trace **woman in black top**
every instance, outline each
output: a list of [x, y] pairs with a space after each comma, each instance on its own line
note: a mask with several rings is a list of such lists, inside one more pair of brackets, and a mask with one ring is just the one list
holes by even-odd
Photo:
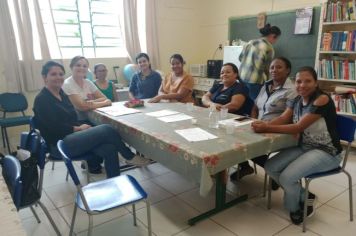
[[120, 152], [124, 158], [131, 162], [142, 158], [135, 156], [125, 145], [122, 141], [120, 135], [109, 125], [100, 125], [93, 127], [87, 124], [79, 124], [77, 114], [73, 106], [68, 97], [61, 88], [64, 80], [64, 69], [62, 65], [53, 61], [49, 61], [42, 67], [42, 74], [45, 84], [45, 86], [37, 96], [36, 96], [33, 109], [38, 126], [40, 131], [52, 153], [56, 151], [56, 144], [58, 140], [62, 139], [67, 147], [69, 156], [78, 156], [89, 152], [95, 154], [88, 160], [89, 168], [98, 164], [97, 158], [103, 158], [105, 161], [105, 166], [107, 177], [113, 177], [120, 174], [118, 158], [117, 152]]

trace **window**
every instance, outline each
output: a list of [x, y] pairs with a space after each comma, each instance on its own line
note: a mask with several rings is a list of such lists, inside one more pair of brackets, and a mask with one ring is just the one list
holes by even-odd
[[41, 12], [52, 57], [59, 58], [71, 58], [77, 55], [82, 55], [89, 58], [106, 57], [117, 57], [126, 55], [122, 33], [121, 32], [120, 17], [122, 14], [122, 0], [63, 0], [59, 1], [55, 0], [40, 0]]

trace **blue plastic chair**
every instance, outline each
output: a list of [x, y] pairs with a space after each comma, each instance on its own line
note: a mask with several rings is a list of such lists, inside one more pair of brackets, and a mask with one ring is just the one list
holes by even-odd
[[[343, 173], [348, 177], [349, 191], [349, 203], [350, 217], [350, 221], [353, 221], [353, 207], [352, 184], [352, 177], [345, 169], [351, 145], [352, 141], [353, 143], [356, 127], [356, 122], [351, 118], [345, 116], [337, 115], [337, 119], [336, 123], [338, 132], [340, 136], [340, 139], [347, 142], [347, 146], [344, 154], [342, 164], [338, 167], [334, 169], [328, 171], [315, 173], [304, 177], [305, 187], [305, 192], [306, 192], [304, 201], [306, 204], [304, 204], [303, 228], [303, 232], [307, 231], [306, 230], [306, 223], [308, 218], [307, 215], [307, 210], [309, 193], [309, 185], [312, 180], [333, 175]], [[270, 209], [271, 195], [271, 179], [269, 180], [268, 197], [268, 209]]]
[[[121, 207], [132, 204], [134, 224], [136, 227], [136, 217], [135, 204], [140, 201], [145, 201], [146, 203], [148, 228], [148, 235], [152, 236], [150, 209], [150, 205], [145, 191], [133, 177], [129, 175], [123, 175], [99, 181], [82, 186], [73, 166], [71, 158], [67, 156], [66, 148], [64, 142], [61, 140], [56, 144], [68, 169], [70, 175], [77, 188], [77, 195], [75, 199], [75, 205], [73, 213], [69, 235], [72, 235], [75, 222], [77, 207], [86, 212], [89, 217], [88, 235], [92, 235], [93, 221], [93, 215], [99, 214]], [[101, 193], [105, 192], [105, 194]]]
[[[45, 141], [41, 136], [42, 141], [43, 141], [46, 148], [46, 162], [52, 162], [52, 166], [51, 169], [54, 170], [55, 162], [63, 162], [63, 160], [59, 152], [58, 153], [58, 154], [51, 153], [48, 151], [48, 147]], [[86, 160], [90, 157], [91, 154], [86, 154], [88, 155], [83, 155], [73, 158], [73, 160], [78, 161], [83, 161], [83, 162], [85, 166], [87, 181], [88, 184], [90, 181], [90, 173], [88, 170], [88, 165]], [[31, 117], [30, 121], [30, 125], [31, 129], [36, 129], [38, 132], [39, 135], [38, 124], [38, 122], [35, 117]], [[67, 171], [66, 177], [66, 181], [68, 181], [69, 172]], [[27, 135], [27, 132], [23, 132], [22, 136], [23, 135]]]
[[[8, 152], [9, 153], [11, 153], [11, 150], [8, 137], [7, 130], [6, 128], [11, 127], [17, 126], [26, 125], [30, 123], [30, 117], [32, 116], [26, 116], [24, 112], [28, 107], [28, 104], [26, 98], [23, 94], [19, 93], [2, 93], [4, 94], [0, 94], [0, 111], [4, 112], [3, 113], [3, 116], [1, 120], [0, 118], [0, 123], [2, 134], [4, 148], [7, 144]], [[21, 112], [23, 116], [10, 117], [6, 117], [7, 113], [12, 113], [15, 112]]]
[[[57, 235], [61, 235], [56, 225], [44, 204], [40, 201], [42, 193], [43, 180], [45, 163], [46, 154], [45, 149], [45, 144], [38, 133], [34, 132], [29, 135], [21, 135], [21, 141], [20, 148], [27, 150], [32, 153], [34, 152], [38, 153], [37, 165], [39, 169], [39, 182], [37, 188], [39, 195], [38, 199], [34, 200], [26, 205], [22, 205], [21, 202], [22, 197], [27, 197], [22, 195], [21, 167], [19, 160], [12, 156], [8, 155], [4, 158], [3, 173], [4, 178], [8, 184], [9, 188], [13, 190], [11, 193], [15, 205], [18, 211], [19, 210], [29, 207], [34, 215], [38, 223], [41, 222], [33, 206], [38, 204], [42, 209], [46, 215], [48, 219], [52, 225]], [[38, 143], [38, 138], [40, 140]]]

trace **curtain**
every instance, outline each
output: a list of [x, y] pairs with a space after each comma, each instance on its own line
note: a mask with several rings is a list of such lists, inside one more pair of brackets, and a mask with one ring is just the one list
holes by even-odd
[[[28, 1], [15, 0], [14, 3], [15, 12], [19, 37], [19, 40], [22, 53], [22, 65], [24, 76], [24, 82], [25, 86], [28, 91], [32, 91], [40, 89], [43, 85], [43, 80], [40, 75], [41, 67], [44, 61], [50, 59], [50, 55], [46, 37], [41, 16], [39, 7], [38, 0], [33, 0], [33, 4], [35, 16], [34, 22], [31, 20], [29, 8]], [[42, 61], [35, 60], [34, 47], [34, 34], [37, 33], [37, 37], [39, 41]], [[37, 25], [37, 32], [33, 30], [33, 25]]]
[[157, 0], [153, 0], [149, 1], [146, 0], [146, 30], [147, 52], [149, 56], [150, 54], [150, 61], [152, 65], [152, 67], [156, 69], [160, 69], [160, 63], [159, 44], [158, 37], [157, 16], [156, 12], [157, 6]]
[[7, 1], [0, 1], [0, 60], [0, 64], [3, 65], [3, 69], [2, 74], [5, 79], [4, 88], [6, 92], [21, 92], [23, 89], [21, 82], [23, 77], [21, 69], [21, 65], [18, 59], [18, 54], [16, 44], [14, 31], [12, 26], [10, 13], [8, 3]]
[[[28, 1], [16, 0], [10, 2], [14, 8], [15, 19], [11, 19], [10, 12], [9, 1], [3, 0], [0, 3], [0, 43], [0, 57], [1, 63], [4, 67], [3, 74], [6, 86], [5, 91], [10, 92], [21, 92], [25, 89], [28, 91], [34, 91], [43, 87], [43, 80], [41, 77], [41, 68], [44, 61], [50, 59], [50, 55], [42, 20], [38, 0], [31, 0], [34, 14], [34, 19], [31, 19]], [[20, 52], [18, 51], [15, 38], [15, 34], [12, 21], [16, 22], [19, 43], [20, 45], [22, 60], [19, 59]], [[39, 45], [42, 60], [35, 60], [34, 43]], [[34, 38], [38, 38], [38, 42], [34, 42]], [[36, 26], [37, 30], [34, 30], [33, 26]]]
[[135, 0], [124, 0], [123, 3], [124, 16], [125, 32], [125, 42], [128, 55], [129, 58], [132, 63], [136, 63], [135, 60], [136, 55], [141, 52], [140, 44], [139, 39], [137, 23], [137, 1]]

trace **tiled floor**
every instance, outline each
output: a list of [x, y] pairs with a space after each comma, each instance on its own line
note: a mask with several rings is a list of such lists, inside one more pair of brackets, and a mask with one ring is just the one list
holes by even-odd
[[[346, 177], [341, 175], [313, 181], [310, 189], [318, 196], [316, 214], [308, 221], [307, 232], [303, 234], [301, 227], [290, 223], [288, 213], [283, 209], [282, 202], [283, 193], [280, 189], [272, 194], [272, 210], [266, 210], [266, 199], [262, 197], [264, 171], [260, 168], [257, 175], [247, 176], [236, 185], [232, 183], [228, 183], [228, 198], [230, 199], [241, 193], [249, 193], [249, 200], [241, 204], [232, 207], [216, 215], [193, 226], [187, 224], [188, 219], [211, 208], [214, 203], [214, 194], [212, 193], [206, 198], [199, 196], [198, 185], [189, 182], [179, 175], [167, 169], [161, 165], [156, 163], [144, 168], [133, 169], [124, 173], [134, 176], [142, 185], [148, 193], [151, 204], [152, 226], [154, 235], [159, 236], [173, 235], [178, 236], [198, 235], [213, 236], [229, 236], [236, 235], [241, 236], [282, 235], [343, 235], [356, 235], [356, 222], [349, 222], [348, 203], [348, 193], [346, 189]], [[49, 164], [45, 170], [44, 183], [43, 202], [48, 208], [62, 234], [68, 235], [73, 206], [75, 191], [73, 183], [65, 181], [66, 167], [61, 163], [57, 163], [53, 172]], [[145, 204], [138, 204], [137, 208], [138, 226], [134, 227], [132, 223], [132, 211], [130, 207], [118, 209], [109, 213], [94, 217], [94, 235], [122, 235], [126, 236], [147, 235], [147, 222]], [[19, 212], [24, 227], [28, 235], [56, 235], [42, 211], [36, 207], [42, 221], [39, 225], [28, 208]], [[78, 211], [75, 232], [79, 235], [87, 235], [88, 217], [82, 212]], [[351, 156], [347, 167], [356, 182], [356, 151]], [[80, 170], [79, 163], [76, 163], [77, 171], [82, 179], [85, 183], [85, 173]], [[93, 181], [104, 178], [104, 174], [91, 177]], [[356, 206], [356, 184], [354, 184], [354, 202]]]

